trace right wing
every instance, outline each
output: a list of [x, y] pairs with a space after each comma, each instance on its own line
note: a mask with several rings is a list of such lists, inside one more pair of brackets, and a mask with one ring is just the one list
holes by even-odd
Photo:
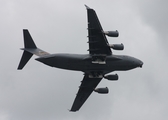
[[98, 54], [110, 55], [112, 54], [111, 47], [110, 49], [109, 44], [103, 30], [98, 18], [95, 11], [87, 6], [85, 5], [87, 9], [88, 23], [88, 34], [89, 42], [88, 40], [89, 46], [89, 50], [88, 50], [91, 55]]
[[83, 79], [81, 84], [79, 88], [79, 90], [73, 104], [71, 110], [69, 111], [74, 111], [72, 112], [78, 111], [87, 99], [91, 94], [96, 87], [98, 85], [102, 78], [90, 78], [88, 74], [86, 74]]

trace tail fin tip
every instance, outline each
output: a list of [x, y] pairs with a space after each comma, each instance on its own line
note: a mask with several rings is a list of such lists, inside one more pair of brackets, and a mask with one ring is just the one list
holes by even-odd
[[37, 48], [37, 47], [32, 38], [28, 30], [29, 29], [23, 29], [24, 43], [24, 47], [27, 48]]

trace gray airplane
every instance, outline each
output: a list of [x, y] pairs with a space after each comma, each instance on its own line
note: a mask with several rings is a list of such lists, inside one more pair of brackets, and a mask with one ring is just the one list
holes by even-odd
[[96, 87], [103, 78], [113, 81], [114, 80], [118, 80], [118, 75], [116, 74], [107, 74], [114, 71], [124, 71], [133, 69], [137, 67], [142, 67], [143, 63], [143, 62], [136, 58], [124, 55], [114, 55], [111, 50], [111, 48], [115, 50], [123, 50], [124, 48], [123, 44], [109, 44], [107, 40], [106, 35], [110, 37], [118, 37], [119, 34], [118, 31], [105, 31], [103, 30], [95, 11], [92, 9], [85, 5], [87, 10], [88, 24], [88, 34], [89, 54], [50, 54], [38, 48], [37, 47], [27, 29], [23, 29], [24, 43], [24, 48], [20, 49], [24, 51], [17, 70], [21, 70], [26, 64], [32, 56], [34, 54], [40, 57], [34, 59], [45, 64], [49, 66], [64, 69], [70, 70], [81, 71], [84, 73], [84, 76], [80, 86], [78, 92], [71, 109], [70, 111], [78, 111], [93, 91], [94, 91], [98, 93], [105, 94], [109, 91], [107, 87], [103, 88], [96, 88]]

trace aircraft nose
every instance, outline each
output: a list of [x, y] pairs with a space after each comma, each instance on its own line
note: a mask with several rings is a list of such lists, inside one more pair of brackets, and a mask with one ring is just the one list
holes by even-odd
[[143, 62], [140, 60], [139, 65], [141, 69], [143, 65]]
[[137, 59], [136, 62], [137, 66], [141, 68], [142, 68], [143, 64], [143, 62], [141, 60]]

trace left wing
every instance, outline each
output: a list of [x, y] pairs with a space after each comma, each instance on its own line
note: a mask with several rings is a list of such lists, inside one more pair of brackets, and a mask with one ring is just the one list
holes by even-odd
[[88, 50], [91, 55], [95, 55], [95, 54], [99, 55], [101, 54], [106, 55], [110, 55], [112, 54], [111, 47], [110, 49], [109, 44], [106, 37], [101, 25], [97, 16], [96, 12], [92, 9], [85, 5], [87, 9], [88, 25], [88, 34], [89, 42], [88, 40], [89, 46], [89, 50]]
[[73, 104], [71, 110], [69, 111], [74, 111], [72, 112], [78, 111], [90, 95], [99, 83], [100, 82], [102, 78], [97, 78], [99, 77], [95, 78], [90, 78], [88, 74], [86, 74], [83, 79], [81, 84], [79, 88], [79, 90]]

